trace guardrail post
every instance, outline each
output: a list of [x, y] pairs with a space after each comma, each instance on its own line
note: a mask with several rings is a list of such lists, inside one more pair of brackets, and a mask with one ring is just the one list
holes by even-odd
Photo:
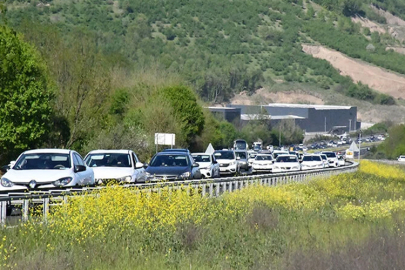
[[45, 223], [47, 221], [47, 217], [49, 212], [49, 198], [44, 198], [43, 201], [43, 219]]
[[212, 183], [210, 183], [209, 186], [209, 197], [212, 198], [213, 196], [213, 188], [214, 184]]
[[220, 193], [220, 187], [221, 183], [217, 183], [216, 188], [216, 197], [219, 197]]
[[203, 184], [202, 187], [202, 197], [205, 197], [206, 195], [206, 184]]
[[5, 226], [6, 222], [7, 205], [7, 202], [6, 201], [2, 201], [1, 204], [1, 225], [4, 226]]
[[23, 201], [22, 210], [22, 220], [23, 222], [27, 222], [28, 220], [29, 205], [29, 201], [28, 199], [24, 199]]

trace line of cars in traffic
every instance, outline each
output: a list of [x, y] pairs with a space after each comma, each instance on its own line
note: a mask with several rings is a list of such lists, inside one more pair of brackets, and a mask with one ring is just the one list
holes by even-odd
[[105, 184], [111, 181], [122, 183], [141, 183], [165, 180], [215, 178], [227, 175], [238, 175], [244, 172], [249, 173], [284, 172], [325, 168], [331, 166], [337, 167], [345, 164], [332, 152], [324, 152], [320, 154], [302, 155], [292, 152], [278, 150], [257, 152], [245, 150], [231, 150], [227, 149], [217, 150], [212, 153], [191, 153], [186, 149], [167, 149], [155, 154], [148, 164], [140, 162], [136, 154], [131, 150], [95, 150], [88, 153], [84, 158], [74, 150], [60, 149], [38, 149], [23, 152], [18, 158], [3, 169], [4, 174], [0, 180], [0, 191], [5, 191], [43, 189], [50, 189], [62, 187], [88, 186]]

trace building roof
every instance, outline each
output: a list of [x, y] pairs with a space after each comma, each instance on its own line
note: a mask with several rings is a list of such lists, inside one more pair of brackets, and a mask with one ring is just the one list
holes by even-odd
[[271, 116], [273, 115], [257, 114], [241, 114], [241, 120], [274, 120], [293, 119], [305, 119], [307, 118], [295, 115], [277, 115]]
[[327, 105], [320, 105], [302, 104], [296, 104], [278, 103], [271, 103], [267, 105], [264, 106], [273, 107], [280, 107], [299, 108], [312, 108], [318, 110], [330, 110], [345, 109], [349, 109], [353, 107], [351, 106], [345, 106]]

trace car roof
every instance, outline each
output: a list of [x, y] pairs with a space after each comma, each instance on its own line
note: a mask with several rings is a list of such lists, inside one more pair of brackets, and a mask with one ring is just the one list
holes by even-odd
[[272, 156], [272, 154], [270, 153], [258, 153], [257, 156]]
[[99, 154], [116, 153], [127, 154], [132, 150], [118, 149], [110, 149], [106, 150], [100, 149], [98, 150], [93, 150], [88, 153], [89, 154]]
[[285, 154], [277, 156], [277, 158], [286, 156], [289, 157], [293, 157], [297, 158], [297, 156], [295, 155], [287, 154], [283, 155]]
[[191, 153], [191, 155], [206, 155], [210, 156], [211, 154], [199, 152], [195, 153]]
[[165, 149], [161, 152], [178, 152], [189, 153], [191, 152], [187, 149]]
[[69, 153], [73, 150], [65, 149], [60, 149], [52, 148], [48, 149], [44, 148], [46, 149], [38, 149], [28, 150], [23, 153], [26, 154], [31, 154], [48, 153], [52, 153], [67, 154], [71, 154]]
[[180, 155], [186, 155], [190, 154], [188, 152], [180, 151], [161, 151], [163, 152], [159, 152], [155, 155], [171, 155], [175, 154]]

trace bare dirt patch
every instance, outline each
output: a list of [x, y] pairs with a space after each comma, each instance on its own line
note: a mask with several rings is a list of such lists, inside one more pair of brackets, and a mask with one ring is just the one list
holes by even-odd
[[382, 93], [390, 95], [396, 98], [405, 98], [405, 76], [404, 76], [387, 71], [383, 69], [358, 60], [355, 60], [339, 52], [320, 46], [307, 45], [303, 44], [303, 51], [306, 53], [318, 58], [326, 60], [332, 64], [335, 68], [339, 70], [340, 74], [344, 76], [349, 76], [356, 82], [361, 82]]
[[304, 104], [313, 104], [322, 105], [326, 103], [320, 98], [304, 91], [299, 89], [293, 91], [277, 92], [272, 92], [265, 88], [261, 88], [256, 91], [254, 95], [248, 96], [246, 91], [244, 91], [234, 96], [231, 100], [230, 104], [241, 105], [262, 105], [272, 103], [281, 103]]
[[390, 50], [391, 49], [398, 53], [403, 54], [405, 54], [405, 48], [401, 47], [387, 47], [386, 50]]
[[352, 17], [351, 20], [355, 23], [360, 23], [361, 26], [369, 28], [371, 32], [377, 32], [380, 34], [384, 34], [387, 32], [385, 28], [378, 24], [365, 18], [358, 16], [354, 17]]

